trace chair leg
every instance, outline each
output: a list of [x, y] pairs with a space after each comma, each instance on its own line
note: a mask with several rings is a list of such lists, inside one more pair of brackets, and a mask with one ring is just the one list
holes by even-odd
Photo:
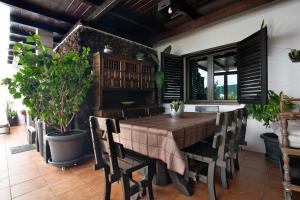
[[228, 186], [228, 181], [226, 167], [222, 167], [220, 168], [221, 172], [221, 180], [223, 188], [228, 189], [229, 185]]
[[215, 166], [216, 164], [217, 163], [213, 162], [209, 164], [207, 177], [208, 183], [207, 182], [208, 186], [209, 198], [211, 200], [216, 200], [215, 183], [214, 174], [215, 170]]
[[232, 179], [233, 178], [232, 171], [232, 165], [231, 160], [229, 157], [226, 161], [226, 171], [228, 178]]
[[230, 167], [231, 173], [231, 177], [232, 179], [235, 172], [234, 158], [232, 158], [234, 157], [230, 158], [230, 165], [231, 169]]
[[122, 184], [123, 196], [123, 200], [130, 200], [130, 186], [129, 179], [128, 175], [124, 174], [122, 174], [121, 179]]
[[147, 196], [148, 200], [154, 200], [152, 185], [152, 181], [154, 174], [154, 166], [148, 166], [147, 175], [147, 190], [146, 188]]
[[239, 155], [238, 150], [235, 155], [235, 158], [233, 159], [234, 163], [234, 166], [235, 170], [239, 170], [240, 169], [239, 164]]
[[292, 200], [292, 191], [288, 190], [285, 190], [284, 192], [285, 196], [285, 200]]
[[104, 189], [104, 200], [110, 200], [111, 188], [111, 182], [109, 180], [109, 174], [108, 170], [110, 169], [104, 169], [105, 180]]

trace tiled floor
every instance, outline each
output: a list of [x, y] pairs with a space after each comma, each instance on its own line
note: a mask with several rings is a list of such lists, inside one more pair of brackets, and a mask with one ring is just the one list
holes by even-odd
[[[102, 199], [103, 176], [101, 170], [93, 171], [91, 165], [94, 163], [92, 158], [86, 159], [83, 164], [71, 168], [64, 171], [46, 164], [41, 157], [35, 150], [13, 155], [10, 154], [9, 147], [26, 144], [25, 126], [13, 127], [11, 135], [0, 135], [0, 200], [12, 199], [21, 200], [36, 200], [56, 199], [87, 200]], [[235, 174], [234, 179], [230, 181], [230, 189], [226, 190], [221, 188], [220, 183], [218, 178], [216, 179], [217, 183], [216, 192], [219, 200], [283, 200], [283, 195], [281, 183], [281, 178], [277, 167], [265, 161], [263, 155], [254, 152], [242, 151], [240, 163], [241, 167], [240, 171]], [[208, 199], [208, 192], [205, 184], [201, 183], [193, 186], [195, 193], [192, 197], [187, 197], [177, 192], [176, 188], [172, 184], [165, 187], [154, 186], [154, 191], [155, 199], [164, 200], [189, 200]], [[113, 186], [111, 199], [121, 199], [122, 193], [120, 184], [116, 183]]]

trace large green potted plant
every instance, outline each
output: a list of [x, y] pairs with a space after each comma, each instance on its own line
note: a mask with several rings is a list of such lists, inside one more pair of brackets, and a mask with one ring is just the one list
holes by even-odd
[[[149, 56], [152, 60], [158, 67], [158, 69], [155, 74], [155, 76], [154, 78], [157, 89], [157, 93], [158, 103], [160, 106], [162, 103], [162, 89], [164, 81], [164, 74], [161, 70], [161, 63], [158, 57], [157, 52], [153, 53], [152, 52]], [[170, 44], [169, 46], [164, 49], [163, 52], [164, 53], [170, 54], [172, 48]]]
[[61, 166], [66, 166], [71, 165], [79, 161], [83, 154], [83, 146], [86, 134], [84, 130], [70, 130], [70, 125], [75, 116], [78, 112], [87, 95], [88, 91], [92, 84], [93, 76], [90, 72], [90, 68], [88, 60], [89, 48], [82, 48], [82, 53], [73, 52], [69, 52], [62, 57], [57, 53], [52, 52], [41, 43], [38, 35], [28, 37], [27, 41], [35, 43], [38, 54], [34, 54], [31, 47], [22, 43], [16, 43], [14, 46], [14, 55], [19, 58], [19, 62], [22, 66], [19, 72], [11, 79], [7, 78], [2, 82], [8, 86], [10, 92], [15, 98], [19, 98], [23, 97], [23, 103], [28, 107], [30, 114], [42, 119], [46, 123], [47, 127], [51, 127], [55, 131], [47, 134], [46, 139], [49, 144], [51, 155], [49, 162], [54, 165]]
[[[266, 150], [266, 154], [265, 155], [266, 159], [272, 162], [277, 164], [279, 161], [281, 153], [280, 152], [278, 136], [281, 134], [279, 122], [280, 118], [279, 114], [280, 112], [280, 97], [282, 93], [276, 94], [274, 91], [270, 90], [268, 92], [268, 104], [264, 105], [258, 104], [247, 104], [245, 107], [247, 111], [248, 114], [258, 121], [263, 122], [264, 127], [271, 127], [275, 133], [265, 133], [261, 134], [261, 137], [264, 141]], [[293, 103], [289, 102], [288, 101], [285, 105], [285, 110], [289, 110], [293, 107]]]

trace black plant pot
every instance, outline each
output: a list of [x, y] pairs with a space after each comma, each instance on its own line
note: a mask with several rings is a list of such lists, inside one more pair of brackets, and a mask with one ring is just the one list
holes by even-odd
[[300, 62], [300, 55], [299, 55], [295, 57], [290, 53], [288, 54], [291, 61], [295, 63], [296, 62]]
[[264, 141], [266, 150], [265, 158], [269, 161], [275, 164], [279, 164], [280, 162], [281, 152], [280, 150], [278, 137], [276, 134], [272, 133], [265, 133], [260, 136]]
[[18, 124], [18, 117], [12, 117], [14, 118], [10, 118], [8, 119], [10, 126], [17, 126]]
[[82, 158], [84, 154], [83, 153], [83, 147], [85, 142], [86, 132], [87, 131], [81, 130], [73, 130], [66, 132], [63, 134], [55, 132], [50, 133], [46, 135], [46, 141], [48, 142], [50, 150], [50, 158], [48, 159], [48, 163], [58, 167], [65, 167], [73, 165], [78, 163]]

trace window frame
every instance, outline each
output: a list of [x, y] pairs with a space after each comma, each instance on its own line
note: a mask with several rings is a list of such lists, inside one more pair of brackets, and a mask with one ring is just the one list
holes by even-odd
[[[238, 104], [238, 99], [234, 100], [215, 100], [214, 97], [214, 90], [213, 86], [214, 82], [213, 65], [213, 56], [223, 54], [235, 51], [236, 53], [237, 49], [237, 44], [239, 43], [232, 43], [230, 44], [221, 46], [201, 51], [199, 51], [192, 53], [184, 55], [185, 61], [185, 66], [186, 74], [185, 78], [186, 92], [185, 100], [186, 98], [186, 103], [191, 104], [213, 104], [211, 105], [218, 104]], [[207, 100], [200, 100], [190, 99], [190, 71], [189, 60], [195, 57], [207, 57], [208, 66], [207, 77], [207, 88], [208, 86], [207, 95]]]

